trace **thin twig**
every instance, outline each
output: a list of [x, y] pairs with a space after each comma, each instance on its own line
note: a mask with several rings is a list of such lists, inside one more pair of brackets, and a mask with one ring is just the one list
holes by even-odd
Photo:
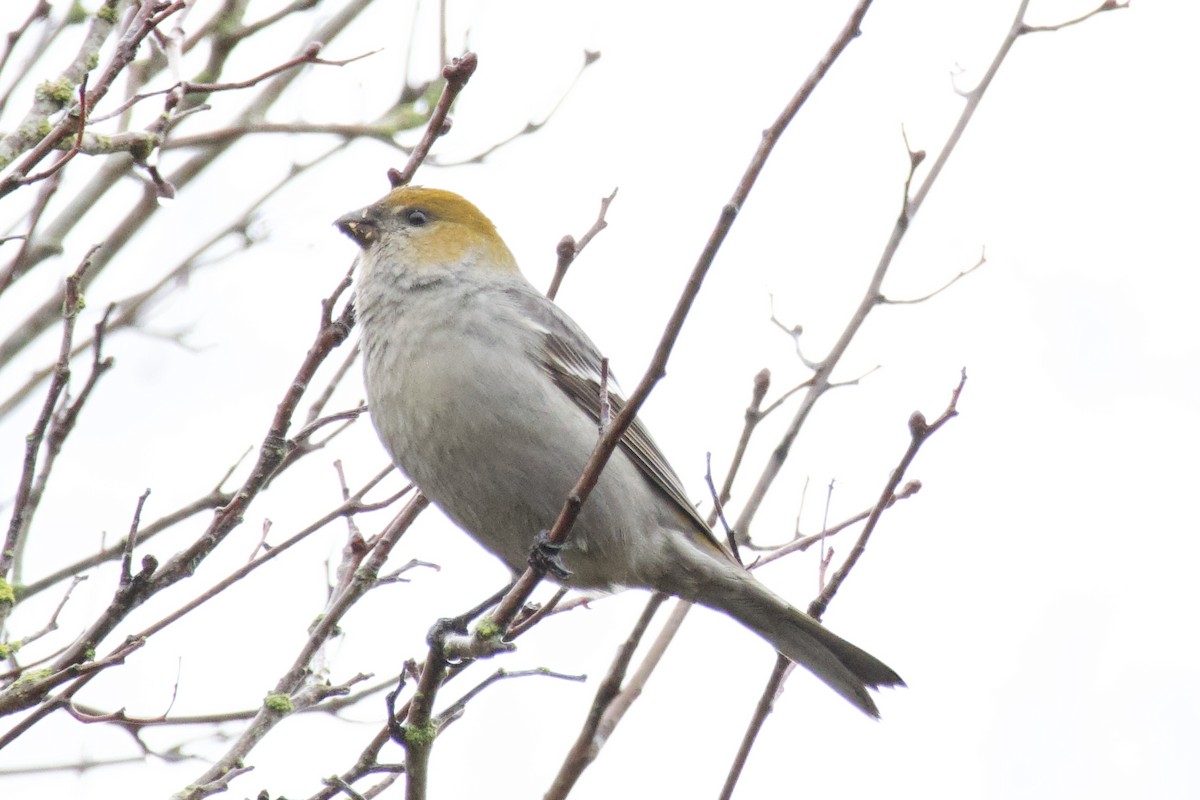
[[598, 61], [602, 57], [599, 51], [584, 50], [581, 65], [570, 83], [549, 111], [538, 120], [529, 120], [522, 129], [492, 144], [483, 150], [469, 157], [458, 160], [444, 160], [439, 157], [430, 162], [439, 167], [449, 167], [483, 163], [489, 156], [521, 138], [534, 134], [543, 128], [557, 113], [572, 92], [587, 68]]
[[[88, 251], [75, 270], [66, 279], [62, 303], [63, 332], [57, 361], [46, 396], [32, 431], [27, 437], [22, 469], [13, 501], [13, 510], [3, 548], [0, 552], [0, 579], [8, 576], [13, 567], [17, 551], [18, 538], [27, 527], [35, 509], [32, 499], [32, 493], [39, 452], [60, 397], [65, 390], [70, 374], [69, 362], [76, 320], [83, 306], [81, 283], [90, 265], [93, 254], [100, 248], [95, 244]], [[0, 603], [0, 627], [12, 607], [11, 603]]]
[[122, 558], [119, 585], [125, 587], [129, 585], [133, 579], [132, 564], [133, 553], [136, 545], [141, 516], [144, 505], [152, 490], [148, 489], [139, 497], [137, 503], [126, 540]]
[[431, 115], [422, 138], [414, 149], [405, 167], [401, 170], [390, 169], [387, 175], [392, 188], [398, 188], [410, 183], [417, 169], [426, 158], [435, 140], [449, 131], [450, 123], [447, 117], [450, 107], [471, 77], [478, 65], [478, 56], [473, 52], [468, 51], [442, 68], [442, 74], [446, 82], [441, 95]]
[[816, 598], [810, 604], [808, 610], [809, 615], [819, 619], [861, 556], [885, 509], [893, 503], [896, 491], [906, 472], [923, 444], [947, 422], [958, 414], [957, 404], [967, 378], [965, 367], [961, 372], [960, 380], [952, 393], [951, 400], [941, 415], [933, 423], [928, 423], [920, 411], [914, 412], [909, 419], [910, 444], [885, 486], [863, 529], [846, 559], [835, 572]]
[[556, 248], [557, 258], [556, 268], [546, 295], [551, 300], [555, 299], [567, 272], [572, 263], [596, 235], [607, 227], [606, 214], [610, 205], [615, 198], [618, 189], [614, 188], [612, 194], [600, 200], [600, 208], [597, 218], [589, 230], [578, 240], [568, 234], [562, 238]]
[[896, 305], [917, 304], [927, 301], [947, 290], [960, 280], [974, 272], [986, 263], [986, 252], [981, 252], [979, 259], [974, 265], [960, 272], [940, 287], [922, 296], [905, 299], [893, 299], [885, 296], [881, 296], [880, 302], [884, 304]]
[[565, 797], [582, 772], [595, 758], [603, 744], [597, 735], [605, 713], [619, 694], [633, 656], [658, 608], [667, 597], [660, 593], [655, 593], [647, 604], [635, 625], [617, 651], [607, 673], [597, 686], [596, 693], [580, 732], [565, 758], [553, 783], [544, 796], [544, 800], [552, 800]]
[[747, 760], [767, 717], [770, 713], [785, 679], [795, 665], [788, 658], [778, 653], [772, 670], [764, 686], [753, 714], [729, 769], [724, 783], [718, 796], [719, 800], [729, 800], [744, 769]]
[[250, 88], [285, 71], [307, 64], [334, 66], [343, 66], [370, 57], [380, 51], [374, 50], [342, 60], [330, 60], [317, 57], [323, 47], [320, 42], [312, 42], [305, 47], [301, 54], [251, 78], [238, 81], [212, 83], [192, 82], [181, 80], [168, 88], [134, 95], [111, 111], [101, 116], [93, 117], [92, 122], [104, 121], [120, 115], [141, 101], [158, 95], [173, 95], [177, 98], [176, 102], [188, 94], [209, 94]]
[[[553, 544], [564, 543], [584, 503], [599, 479], [600, 474], [624, 433], [656, 384], [665, 375], [667, 362], [706, 275], [775, 146], [790, 123], [837, 58], [857, 35], [860, 22], [871, 0], [861, 0], [848, 22], [814, 69], [777, 118], [764, 132], [760, 143], [730, 200], [724, 205], [668, 322], [648, 368], [607, 431], [600, 438], [581, 476], [571, 491], [548, 536], [548, 541]], [[499, 627], [507, 627], [542, 577], [532, 566], [523, 574], [514, 588], [496, 610], [494, 618]]]
[[241, 735], [208, 770], [174, 796], [182, 800], [199, 800], [221, 789], [223, 778], [229, 771], [236, 770], [251, 749], [291, 711], [278, 707], [282, 705], [292, 710], [299, 705], [313, 705], [323, 697], [319, 694], [303, 696], [301, 690], [309, 676], [312, 659], [340, 624], [344, 615], [372, 585], [395, 545], [429, 503], [424, 497], [417, 493], [377, 540], [369, 555], [350, 581], [333, 597], [290, 667], [278, 680], [269, 696], [288, 698], [291, 702], [274, 706], [266, 702]]

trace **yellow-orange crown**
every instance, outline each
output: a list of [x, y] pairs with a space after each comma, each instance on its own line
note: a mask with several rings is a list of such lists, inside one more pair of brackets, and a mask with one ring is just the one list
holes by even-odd
[[[417, 186], [405, 186], [394, 190], [375, 204], [374, 210], [382, 216], [390, 216], [409, 229], [428, 228], [419, 236], [414, 229], [410, 239], [423, 262], [430, 263], [453, 263], [470, 256], [478, 267], [503, 271], [519, 271], [515, 261], [490, 219], [468, 200], [452, 192]], [[412, 216], [419, 211], [420, 217]]]

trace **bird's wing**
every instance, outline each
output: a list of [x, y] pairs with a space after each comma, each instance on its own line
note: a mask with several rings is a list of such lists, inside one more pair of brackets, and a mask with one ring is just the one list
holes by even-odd
[[[578, 325], [542, 295], [521, 292], [515, 296], [527, 315], [539, 328], [540, 344], [535, 355], [554, 383], [599, 426], [601, 412], [601, 356], [595, 346]], [[700, 541], [732, 559], [727, 547], [712, 532], [709, 526], [689, 500], [681, 481], [639, 419], [635, 417], [620, 441], [620, 446], [655, 488], [693, 522]], [[625, 404], [610, 370], [607, 383], [611, 412], [614, 417]]]

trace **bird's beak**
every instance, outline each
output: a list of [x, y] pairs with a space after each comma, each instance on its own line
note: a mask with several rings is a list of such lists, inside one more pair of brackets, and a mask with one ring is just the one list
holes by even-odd
[[338, 229], [349, 237], [362, 248], [366, 249], [378, 239], [379, 231], [379, 225], [371, 206], [349, 212], [333, 222]]

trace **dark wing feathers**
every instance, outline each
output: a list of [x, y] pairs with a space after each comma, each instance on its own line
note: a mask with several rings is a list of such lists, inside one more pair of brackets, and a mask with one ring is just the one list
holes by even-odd
[[[521, 295], [520, 299], [529, 315], [542, 327], [540, 349], [535, 355], [556, 385], [599, 426], [601, 411], [601, 355], [578, 326], [544, 298]], [[639, 419], [635, 418], [621, 439], [620, 446], [652, 484], [694, 522], [697, 530], [706, 543], [727, 554], [725, 546], [714, 536], [706, 522], [689, 500], [680, 480]], [[609, 372], [608, 387], [611, 410], [615, 415], [624, 406], [624, 400]]]

